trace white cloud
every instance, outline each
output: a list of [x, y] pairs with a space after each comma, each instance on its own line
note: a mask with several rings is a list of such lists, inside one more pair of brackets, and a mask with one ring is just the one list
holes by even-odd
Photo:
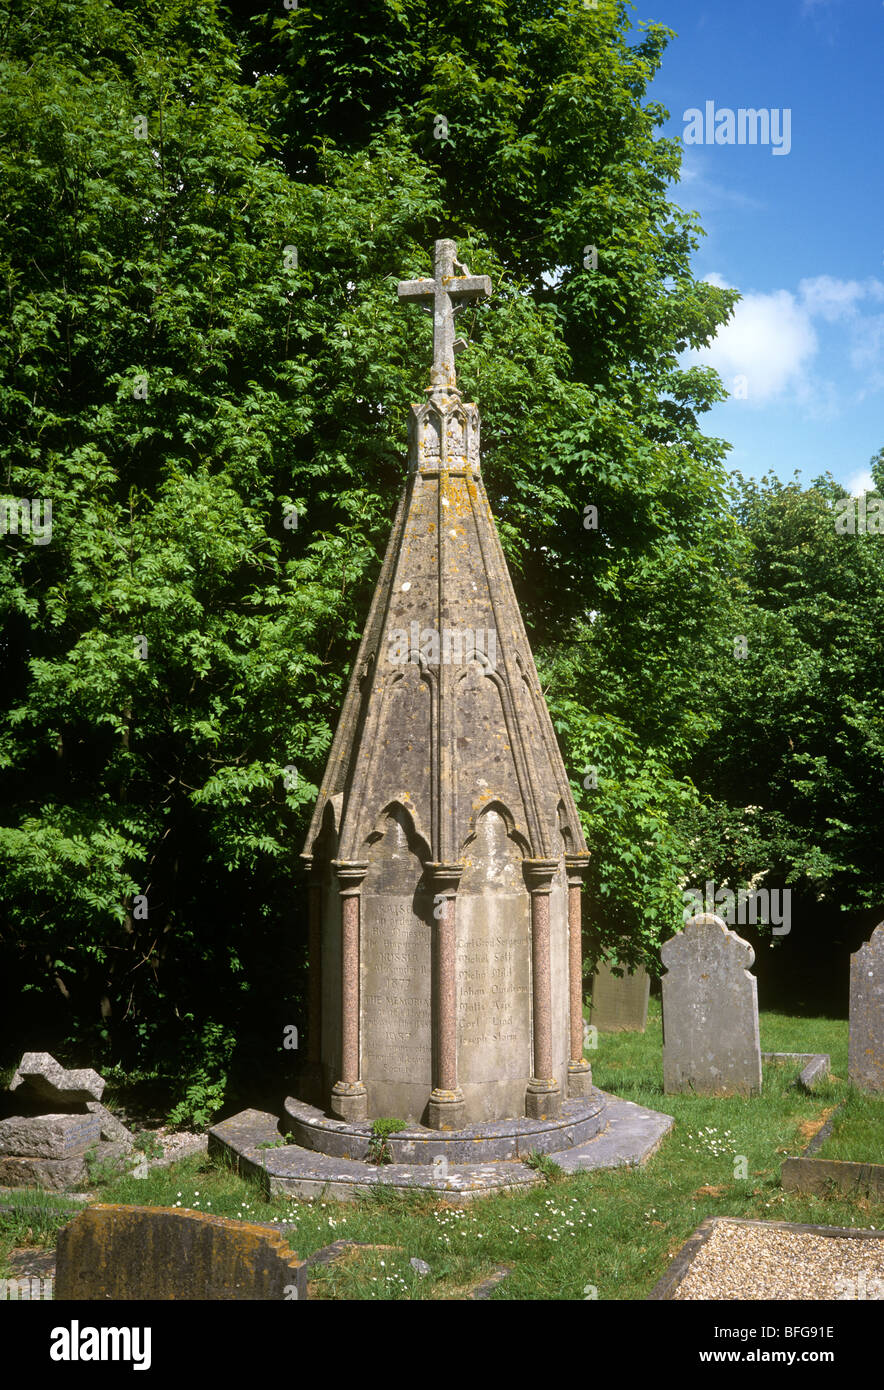
[[[732, 317], [719, 331], [710, 347], [690, 355], [690, 360], [715, 367], [730, 390], [735, 390], [734, 377], [746, 377], [746, 398], [750, 403], [763, 404], [801, 383], [809, 363], [818, 352], [818, 341], [808, 310], [786, 289], [770, 293], [747, 292], [736, 306]], [[728, 287], [724, 278], [714, 272], [706, 277], [707, 281], [720, 287]]]
[[755, 197], [728, 186], [709, 176], [708, 171], [715, 167], [703, 147], [683, 146], [679, 178], [670, 195], [676, 204], [687, 209], [697, 208], [705, 217], [711, 212], [735, 208], [753, 211], [763, 210], [765, 205]]
[[804, 306], [811, 315], [817, 315], [829, 322], [856, 316], [858, 303], [865, 299], [884, 300], [884, 283], [873, 278], [861, 283], [855, 280], [846, 281], [827, 275], [801, 279], [798, 288]]
[[850, 476], [845, 485], [852, 496], [857, 497], [876, 488], [870, 470], [864, 470]]
[[868, 373], [869, 384], [880, 386], [884, 377], [884, 315], [876, 315], [863, 319], [853, 326], [850, 358], [852, 366], [856, 369]]
[[[868, 311], [884, 301], [884, 282], [872, 277], [860, 282], [822, 275], [801, 279], [796, 293], [783, 289], [765, 293], [748, 291], [737, 305], [730, 321], [722, 327], [708, 349], [686, 355], [686, 361], [715, 367], [734, 398], [759, 407], [784, 396], [800, 407], [806, 419], [831, 420], [838, 416], [846, 403], [856, 404], [884, 389], [884, 314]], [[717, 271], [703, 277], [716, 287], [729, 288], [727, 280]], [[821, 346], [816, 325], [824, 337]]]

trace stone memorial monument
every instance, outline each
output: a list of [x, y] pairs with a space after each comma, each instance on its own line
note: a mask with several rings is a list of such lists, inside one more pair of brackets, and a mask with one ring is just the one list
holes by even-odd
[[400, 283], [400, 301], [428, 305], [435, 321], [433, 365], [425, 401], [411, 408], [408, 476], [303, 853], [311, 874], [311, 1049], [313, 1098], [344, 1120], [397, 1115], [443, 1130], [514, 1116], [556, 1116], [563, 1098], [588, 1095], [592, 1078], [583, 1054], [580, 888], [589, 855], [481, 478], [478, 407], [463, 401], [455, 379], [454, 316], [461, 306], [490, 293], [490, 281], [458, 264], [453, 241], [436, 242], [434, 278]]
[[[477, 406], [463, 401], [456, 383], [454, 318], [461, 306], [490, 293], [490, 282], [458, 263], [453, 241], [436, 242], [433, 278], [400, 283], [399, 300], [427, 307], [433, 314], [433, 365], [424, 401], [411, 407], [408, 474], [303, 852], [309, 887], [309, 993], [305, 1052], [295, 1096], [285, 1100], [283, 1117], [250, 1109], [213, 1127], [208, 1146], [257, 1178], [268, 1193], [351, 1195], [382, 1184], [443, 1190], [457, 1200], [543, 1180], [523, 1160], [533, 1151], [551, 1153], [569, 1170], [641, 1162], [660, 1142], [672, 1120], [595, 1090], [583, 1050], [581, 887], [589, 856], [482, 480]], [[404, 1125], [386, 1139], [390, 1163], [372, 1164], [372, 1124], [390, 1118]]]
[[850, 978], [848, 1075], [851, 1082], [862, 1090], [872, 1092], [884, 1092], [884, 921], [874, 929], [870, 939], [851, 957]]
[[664, 1091], [668, 1094], [686, 1091], [708, 1094], [761, 1094], [762, 1079], [756, 979], [748, 971], [754, 961], [754, 949], [727, 926], [720, 917], [704, 913], [689, 920], [683, 930], [661, 946], [661, 953], [666, 972], [662, 978]]

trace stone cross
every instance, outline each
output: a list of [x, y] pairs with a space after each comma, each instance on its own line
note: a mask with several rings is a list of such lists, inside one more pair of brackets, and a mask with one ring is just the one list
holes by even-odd
[[[434, 351], [431, 375], [431, 389], [456, 390], [454, 355], [464, 344], [454, 336], [454, 315], [463, 304], [478, 300], [482, 295], [491, 295], [491, 280], [487, 275], [473, 276], [465, 265], [456, 259], [456, 242], [447, 239], [435, 241], [434, 278], [403, 281], [398, 284], [399, 300], [413, 300], [431, 307], [434, 317]], [[454, 274], [456, 268], [464, 273], [459, 276]]]

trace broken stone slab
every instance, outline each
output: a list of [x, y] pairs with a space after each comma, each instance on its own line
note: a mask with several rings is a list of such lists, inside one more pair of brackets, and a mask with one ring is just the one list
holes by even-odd
[[100, 1101], [106, 1084], [102, 1077], [92, 1069], [69, 1070], [63, 1067], [48, 1052], [29, 1052], [24, 1054], [10, 1085], [10, 1092], [25, 1086], [34, 1094], [50, 1102], [74, 1103], [72, 1102]]
[[82, 1156], [73, 1158], [61, 1159], [0, 1155], [0, 1186], [15, 1187], [37, 1186], [45, 1190], [62, 1191], [83, 1183], [87, 1177], [85, 1160]]
[[490, 1300], [492, 1294], [495, 1288], [512, 1273], [512, 1267], [501, 1265], [495, 1269], [493, 1273], [473, 1288], [469, 1295], [471, 1300], [480, 1301]]
[[98, 1101], [90, 1101], [86, 1103], [86, 1108], [89, 1113], [98, 1116], [100, 1124], [100, 1140], [112, 1142], [122, 1145], [128, 1150], [134, 1148], [134, 1137], [128, 1129], [102, 1104]]
[[132, 1151], [130, 1147], [118, 1141], [100, 1141], [93, 1151], [96, 1163], [100, 1164], [113, 1162], [120, 1174], [130, 1172], [132, 1167]]
[[814, 1054], [800, 1072], [797, 1084], [807, 1090], [812, 1090], [818, 1081], [824, 1080], [828, 1077], [830, 1070], [830, 1056], [825, 1054]]
[[259, 1225], [183, 1209], [98, 1204], [82, 1212], [58, 1233], [55, 1300], [105, 1301], [110, 1300], [225, 1300], [304, 1300], [307, 1296], [307, 1267], [280, 1235]]
[[82, 1157], [91, 1146], [99, 1144], [100, 1124], [98, 1116], [62, 1113], [37, 1116], [16, 1116], [0, 1121], [0, 1154], [18, 1157], [29, 1157], [61, 1160]]
[[818, 1082], [827, 1078], [830, 1072], [830, 1056], [826, 1054], [792, 1053], [779, 1052], [765, 1052], [761, 1054], [763, 1062], [792, 1062], [804, 1064], [797, 1078], [792, 1084], [801, 1087], [807, 1091], [812, 1091]]

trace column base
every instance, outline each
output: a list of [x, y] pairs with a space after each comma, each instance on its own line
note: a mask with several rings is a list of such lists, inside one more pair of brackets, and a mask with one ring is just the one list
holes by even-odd
[[532, 1078], [529, 1082], [526, 1094], [525, 1114], [528, 1118], [538, 1120], [559, 1118], [561, 1113], [561, 1092], [556, 1080]]
[[567, 1082], [567, 1093], [569, 1099], [582, 1098], [588, 1097], [592, 1091], [592, 1074], [590, 1064], [584, 1061], [578, 1062], [572, 1062], [568, 1063]]
[[367, 1092], [363, 1081], [351, 1082], [338, 1081], [331, 1090], [330, 1109], [335, 1116], [349, 1122], [361, 1121], [367, 1119]]
[[465, 1124], [465, 1103], [461, 1090], [447, 1091], [435, 1088], [429, 1099], [427, 1111], [427, 1125], [430, 1129], [449, 1131], [462, 1129]]

